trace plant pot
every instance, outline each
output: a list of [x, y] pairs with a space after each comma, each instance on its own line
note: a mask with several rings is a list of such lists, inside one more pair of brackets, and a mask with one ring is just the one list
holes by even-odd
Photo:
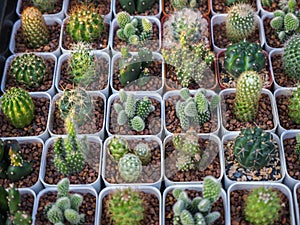
[[[161, 54], [154, 52], [153, 53], [153, 61], [157, 62], [158, 63], [153, 63], [148, 67], [151, 72], [150, 71], [151, 76], [149, 76], [149, 81], [145, 84], [143, 83], [140, 87], [138, 83], [140, 79], [137, 80], [130, 83], [124, 87], [119, 81], [118, 76], [119, 78], [119, 61], [121, 57], [121, 53], [119, 52], [112, 57], [112, 68], [111, 66], [112, 73], [111, 71], [112, 76], [110, 76], [110, 85], [113, 94], [118, 93], [120, 89], [124, 89], [126, 91], [131, 91], [148, 92], [146, 93], [152, 92], [156, 93], [160, 95], [163, 95], [164, 83], [164, 72], [165, 74], [164, 60]], [[137, 51], [132, 53], [133, 57], [138, 55]], [[156, 67], [160, 68], [160, 71], [155, 70], [151, 70], [155, 68]], [[160, 65], [155, 66], [157, 65], [156, 64], [162, 64]]]
[[299, 209], [300, 199], [300, 182], [298, 182], [294, 187], [293, 191], [294, 189], [293, 197], [294, 195], [294, 201], [295, 211], [297, 224], [300, 225], [300, 213], [299, 211], [300, 207]]
[[272, 94], [269, 90], [262, 88], [262, 96], [260, 100], [257, 115], [253, 122], [241, 122], [237, 120], [235, 115], [233, 111], [236, 88], [229, 88], [224, 90], [219, 93], [221, 105], [220, 109], [221, 121], [221, 127], [222, 135], [232, 131], [238, 131], [246, 127], [251, 127], [258, 126], [262, 128], [263, 130], [268, 131], [275, 133], [278, 123], [278, 119], [277, 112], [275, 107], [275, 100]]
[[[36, 199], [36, 193], [32, 190], [29, 188], [20, 188], [16, 189], [18, 190], [21, 196], [21, 199], [20, 210], [25, 211], [28, 215], [32, 217], [33, 213], [34, 206]], [[34, 225], [33, 221], [32, 224], [33, 225]]]
[[[88, 135], [87, 137], [90, 147], [92, 142], [94, 146], [92, 153], [93, 155], [89, 156], [90, 158], [86, 165], [81, 172], [67, 176], [65, 176], [58, 171], [56, 169], [53, 162], [54, 157], [53, 146], [57, 138], [58, 137], [52, 137], [47, 140], [44, 147], [43, 152], [41, 163], [41, 168], [39, 176], [40, 181], [41, 181], [45, 188], [57, 187], [57, 183], [64, 177], [68, 177], [70, 181], [70, 187], [78, 187], [82, 186], [89, 187], [93, 187], [98, 192], [101, 188], [100, 176], [101, 172], [101, 163], [102, 147], [102, 143], [98, 136], [94, 136]], [[92, 173], [94, 177], [88, 176]], [[81, 134], [79, 138], [84, 137]], [[68, 137], [65, 134], [64, 138]], [[97, 174], [98, 173], [96, 176], [93, 174]]]
[[[277, 153], [278, 159], [276, 156], [275, 160], [272, 160], [272, 165], [266, 166], [260, 170], [252, 170], [243, 168], [236, 160], [234, 156], [233, 150], [234, 142], [236, 138], [240, 132], [231, 132], [226, 134], [222, 138], [222, 151], [224, 162], [222, 163], [224, 172], [224, 182], [226, 190], [230, 185], [237, 183], [245, 182], [246, 183], [250, 182], [255, 183], [267, 182], [274, 183], [282, 183], [286, 173], [286, 169], [284, 161], [284, 154], [281, 144], [280, 146], [280, 141], [277, 135], [273, 133], [271, 133], [273, 140], [276, 144]], [[232, 173], [232, 177], [236, 177], [236, 180], [230, 178], [229, 173]], [[263, 178], [259, 179], [260, 175]], [[270, 171], [271, 168], [275, 170]], [[280, 169], [277, 169], [279, 165]], [[233, 168], [233, 171], [230, 169]], [[231, 144], [231, 140], [233, 143]], [[228, 156], [230, 159], [229, 161]]]
[[26, 53], [18, 53], [15, 55], [13, 55], [9, 57], [6, 61], [5, 67], [2, 80], [1, 86], [1, 90], [3, 93], [7, 89], [14, 86], [16, 87], [20, 87], [27, 91], [36, 92], [34, 91], [44, 92], [48, 93], [51, 97], [53, 97], [55, 93], [55, 89], [54, 84], [56, 68], [57, 63], [57, 59], [55, 55], [51, 53], [36, 53], [36, 55], [41, 56], [45, 61], [46, 62], [47, 74], [45, 74], [45, 79], [43, 83], [39, 86], [35, 88], [27, 88], [26, 85], [17, 83], [17, 82], [14, 77], [13, 77], [9, 71], [10, 70], [12, 61], [16, 58], [16, 56], [24, 55]]
[[[108, 187], [112, 186], [117, 187], [120, 185], [135, 185], [140, 187], [145, 186], [151, 186], [160, 189], [162, 181], [164, 168], [164, 153], [161, 140], [157, 137], [148, 135], [142, 136], [139, 135], [135, 136], [111, 136], [106, 139], [104, 143], [102, 171], [102, 177], [104, 181], [105, 186]], [[152, 157], [151, 155], [151, 160], [147, 165], [143, 165], [141, 177], [136, 181], [134, 182], [127, 182], [122, 179], [118, 171], [118, 167], [117, 162], [113, 160], [112, 156], [108, 152], [107, 147], [110, 140], [114, 137], [121, 137], [128, 141], [131, 151], [139, 143], [148, 143], [151, 147]]]
[[[174, 13], [175, 10], [174, 9], [171, 5], [171, 1], [169, 0], [162, 0], [162, 8], [163, 16], [166, 16]], [[201, 13], [203, 15], [209, 17], [211, 10], [211, 0], [206, 0], [204, 4], [201, 4], [201, 6], [197, 8]], [[202, 2], [204, 2], [203, 0]]]
[[[244, 182], [239, 182], [241, 183], [236, 183], [230, 186], [227, 191], [228, 213], [228, 217], [231, 218], [231, 225], [236, 223], [241, 224], [241, 223], [249, 225], [251, 223], [245, 223], [245, 216], [243, 212], [241, 212], [244, 208], [245, 203], [245, 199], [244, 195], [247, 195], [252, 189], [261, 187], [262, 186], [276, 190], [283, 199], [284, 201], [283, 203], [285, 211], [290, 211], [282, 214], [279, 220], [273, 225], [283, 225], [285, 224], [296, 225], [295, 222], [292, 196], [291, 192], [285, 185], [278, 183], [262, 182], [264, 183]], [[233, 202], [231, 200], [231, 196], [234, 195], [234, 203], [238, 204], [237, 208], [232, 209]], [[289, 222], [283, 223], [281, 222], [289, 220]]]
[[0, 55], [7, 57], [11, 54], [9, 50], [9, 45], [11, 33], [12, 32], [13, 22], [11, 20], [5, 19], [2, 24], [2, 26], [0, 23], [0, 43], [2, 43], [0, 47]]
[[[270, 7], [264, 6], [263, 5], [261, 1], [262, 0], [258, 1], [258, 6], [260, 9], [261, 16], [268, 15], [273, 15], [274, 11], [278, 9], [280, 9], [279, 5], [278, 7], [279, 0], [276, 0], [272, 1], [272, 3]], [[298, 11], [300, 7], [300, 6], [299, 2], [297, 2], [298, 6]]]
[[[222, 150], [221, 146], [221, 142], [218, 136], [214, 134], [196, 134], [200, 140], [199, 146], [204, 150], [210, 150], [214, 151], [215, 156], [211, 163], [207, 167], [204, 171], [200, 171], [196, 169], [190, 170], [185, 172], [181, 171], [177, 171], [176, 164], [177, 157], [176, 152], [177, 152], [175, 148], [171, 143], [174, 135], [168, 135], [164, 140], [163, 144], [165, 155], [165, 165], [164, 176], [165, 186], [168, 187], [172, 185], [196, 185], [203, 184], [203, 178], [209, 175], [214, 176], [220, 183], [224, 173], [223, 169], [224, 167], [223, 162], [224, 162]], [[172, 177], [169, 176], [172, 175]]]
[[[228, 8], [226, 4], [225, 5], [226, 0], [222, 0], [216, 1], [211, 0], [210, 3], [211, 12], [213, 16], [216, 15], [223, 14], [227, 12], [228, 10]], [[259, 1], [261, 0], [251, 0], [251, 6], [253, 7], [257, 15], [259, 14], [260, 10], [259, 5]], [[221, 9], [217, 9], [216, 7], [217, 6]], [[250, 0], [248, 1], [249, 2]]]
[[[104, 71], [98, 71], [97, 76], [98, 80], [94, 81], [88, 86], [85, 89], [89, 91], [99, 91], [106, 97], [108, 97], [109, 87], [109, 79], [111, 60], [109, 55], [105, 52], [93, 51], [94, 56], [95, 54], [97, 65], [99, 65], [99, 68], [96, 68], [99, 70], [103, 68]], [[71, 56], [71, 52], [67, 52], [60, 56], [58, 60], [58, 64], [56, 72], [55, 86], [58, 92], [60, 93], [67, 89], [73, 88], [77, 86], [72, 82], [72, 79], [68, 71], [69, 71], [69, 65], [68, 61]]]

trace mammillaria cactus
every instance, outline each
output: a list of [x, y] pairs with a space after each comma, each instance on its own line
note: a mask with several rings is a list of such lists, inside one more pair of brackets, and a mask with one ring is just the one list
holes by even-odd
[[224, 67], [228, 73], [237, 78], [241, 75], [241, 73], [245, 71], [252, 70], [258, 72], [259, 72], [264, 68], [265, 68], [266, 61], [266, 57], [263, 52], [261, 46], [255, 43], [249, 43], [248, 41], [244, 40], [243, 41], [236, 43], [233, 44], [228, 46], [225, 52], [224, 63]]
[[107, 150], [110, 155], [115, 159], [113, 160], [119, 161], [121, 157], [122, 157], [126, 154], [129, 153], [129, 147], [127, 142], [125, 138], [114, 136], [113, 138], [109, 140], [107, 147]]
[[3, 113], [11, 124], [17, 128], [23, 128], [29, 125], [32, 121], [34, 117], [34, 111], [35, 107], [32, 99], [28, 92], [27, 92], [21, 88], [12, 87], [4, 94], [1, 100], [1, 108], [3, 112]]
[[55, 6], [58, 2], [58, 0], [31, 0], [34, 6], [38, 8], [42, 12], [46, 12], [54, 9]]
[[277, 192], [269, 188], [263, 187], [259, 187], [261, 188], [256, 188], [252, 190], [252, 191], [248, 196], [246, 200], [246, 206], [244, 210], [245, 211], [246, 219], [249, 222], [254, 225], [271, 225], [278, 220], [280, 213], [281, 206], [279, 196], [278, 198]]
[[300, 35], [297, 35], [290, 38], [285, 45], [283, 52], [283, 56], [282, 58], [284, 73], [288, 76], [292, 78], [300, 79]]
[[150, 1], [144, 0], [119, 0], [121, 6], [123, 10], [127, 11], [128, 13], [133, 14], [136, 10], [138, 13], [142, 13], [151, 8], [155, 2], [155, 0], [148, 0]]
[[17, 56], [13, 59], [12, 64], [11, 62], [10, 72], [17, 82], [21, 84], [25, 84], [28, 87], [38, 87], [44, 80], [44, 79], [46, 72], [46, 65], [44, 60], [43, 57], [37, 55], [33, 53], [27, 53], [29, 54], [25, 54]]
[[26, 43], [26, 46], [30, 48], [37, 48], [43, 46], [49, 42], [49, 31], [46, 24], [41, 12], [36, 8], [34, 7], [28, 7], [22, 12], [21, 17], [21, 25], [23, 37]]
[[251, 121], [256, 117], [256, 113], [258, 109], [260, 97], [261, 97], [262, 84], [262, 80], [260, 76], [254, 71], [244, 71], [240, 76], [237, 81], [236, 94], [234, 105], [235, 114], [238, 120], [243, 121], [247, 121], [247, 122]]
[[126, 182], [135, 182], [139, 177], [141, 173], [142, 169], [142, 163], [138, 156], [137, 156], [133, 154], [130, 153], [126, 154], [119, 160], [118, 167], [120, 175]]
[[171, 4], [174, 9], [177, 10], [183, 10], [185, 8], [195, 8], [201, 4], [202, 0], [171, 0]]
[[151, 159], [151, 149], [148, 144], [144, 143], [139, 143], [135, 146], [134, 150], [134, 154], [140, 159], [143, 164], [147, 164]]
[[288, 113], [289, 116], [296, 124], [300, 124], [300, 86], [299, 84], [296, 90], [292, 92], [292, 96], [289, 100], [288, 109], [289, 110]]
[[234, 155], [236, 160], [244, 167], [248, 169], [254, 169], [258, 170], [262, 168], [268, 164], [276, 154], [275, 147], [271, 134], [262, 130], [260, 127], [256, 127], [254, 128], [248, 128], [242, 129], [240, 133], [236, 139], [234, 145]]

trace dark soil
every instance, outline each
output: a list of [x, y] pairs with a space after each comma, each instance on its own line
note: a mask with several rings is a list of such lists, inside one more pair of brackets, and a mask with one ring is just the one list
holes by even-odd
[[283, 141], [283, 146], [286, 162], [287, 171], [289, 175], [290, 176], [296, 180], [300, 180], [300, 164], [299, 155], [295, 153], [296, 146], [297, 142], [295, 137], [293, 138], [288, 138], [284, 140]]
[[[209, 15], [209, 8], [210, 10], [209, 1], [207, 0], [202, 0], [201, 3], [201, 4], [198, 8], [198, 9], [201, 13], [203, 15]], [[165, 4], [163, 4], [163, 10], [165, 14], [170, 14], [174, 13], [175, 9], [173, 8], [170, 0], [165, 0], [161, 1]]]
[[[278, 9], [279, 9], [278, 2], [279, 4], [280, 0], [272, 0], [272, 2], [271, 6], [264, 6], [262, 3], [262, 8], [267, 11], [269, 12], [273, 12]], [[300, 8], [300, 2], [297, 2], [297, 4], [296, 9], [299, 10]]]
[[[43, 15], [52, 14], [60, 13], [62, 11], [63, 1], [64, 0], [58, 0], [58, 1], [55, 5], [53, 10], [46, 12], [43, 13]], [[21, 14], [23, 10], [29, 6], [33, 6], [33, 3], [32, 5], [31, 0], [22, 0], [21, 3], [20, 12]]]
[[275, 29], [271, 28], [270, 24], [271, 18], [265, 18], [265, 20], [263, 20], [264, 29], [265, 33], [266, 42], [270, 47], [275, 48], [282, 48], [284, 43], [281, 43], [279, 39], [277, 37], [277, 33], [276, 35]]
[[[111, 9], [111, 0], [103, 0], [99, 1], [95, 1], [98, 3], [96, 3], [97, 9], [98, 9], [100, 14], [102, 15], [106, 15], [110, 13]], [[70, 14], [70, 12], [74, 6], [75, 7], [78, 3], [78, 0], [69, 0], [69, 4], [68, 8], [67, 13]]]
[[[134, 14], [130, 14], [132, 15], [145, 16], [156, 16], [159, 12], [159, 2], [160, 2], [159, 0], [155, 0], [154, 4], [147, 10], [144, 13], [140, 13], [136, 11], [135, 10]], [[117, 0], [115, 1], [116, 9], [116, 13], [123, 11], [122, 7], [119, 0]]]
[[[228, 9], [228, 6], [226, 4], [226, 0], [212, 0], [212, 10], [217, 13], [227, 13]], [[258, 11], [257, 10], [256, 0], [248, 0], [248, 4], [251, 4], [252, 8], [253, 6], [254, 11]]]
[[31, 216], [33, 211], [34, 201], [35, 200], [33, 195], [28, 193], [24, 194], [21, 194], [21, 201], [20, 210], [24, 211], [29, 215]]

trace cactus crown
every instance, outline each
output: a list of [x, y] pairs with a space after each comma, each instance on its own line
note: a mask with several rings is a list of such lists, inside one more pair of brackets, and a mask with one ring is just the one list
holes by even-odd
[[135, 13], [137, 11], [138, 13], [142, 13], [146, 11], [147, 10], [152, 7], [155, 2], [155, 0], [120, 0], [119, 1], [122, 8], [123, 9], [127, 12], [131, 14]]
[[115, 136], [108, 142], [107, 149], [108, 153], [112, 156], [114, 160], [119, 161], [121, 157], [122, 157], [126, 154], [129, 153], [129, 148], [127, 140], [121, 137]]
[[298, 35], [291, 37], [286, 43], [283, 52], [283, 58], [282, 58], [284, 73], [291, 78], [300, 79], [300, 65], [299, 67], [300, 59], [300, 35]]
[[288, 109], [288, 114], [291, 119], [297, 124], [300, 124], [300, 90], [300, 83], [295, 91], [292, 91], [292, 96], [289, 100]]
[[120, 175], [126, 182], [135, 182], [139, 178], [142, 171], [142, 163], [138, 156], [135, 155], [130, 153], [126, 153], [128, 154], [123, 155], [123, 157], [119, 159], [118, 167]]
[[44, 13], [45, 12], [47, 12], [53, 10], [55, 6], [58, 2], [58, 0], [31, 0], [31, 1], [35, 7], [37, 7], [40, 11]]

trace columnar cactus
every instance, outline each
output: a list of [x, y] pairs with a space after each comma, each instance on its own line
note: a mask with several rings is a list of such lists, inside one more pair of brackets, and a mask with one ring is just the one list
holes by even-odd
[[144, 143], [140, 143], [136, 145], [133, 151], [134, 151], [134, 154], [141, 160], [142, 164], [147, 164], [151, 159], [151, 149], [148, 144]]
[[252, 34], [255, 30], [256, 25], [255, 20], [255, 14], [253, 8], [248, 4], [240, 3], [230, 7], [225, 23], [226, 23], [226, 30], [227, 38], [233, 42], [237, 42], [247, 38], [252, 35]]
[[300, 86], [299, 84], [296, 90], [292, 92], [292, 96], [289, 100], [288, 109], [289, 110], [288, 113], [289, 116], [296, 124], [300, 124]]
[[138, 156], [137, 156], [133, 154], [130, 153], [126, 154], [119, 160], [118, 167], [120, 175], [126, 182], [135, 182], [139, 177], [141, 173], [142, 169], [142, 163]]
[[10, 72], [17, 82], [21, 84], [25, 84], [28, 87], [37, 87], [42, 83], [43, 83], [45, 75], [46, 75], [46, 66], [45, 61], [42, 57], [37, 55], [33, 53], [27, 53], [29, 54], [25, 54], [17, 56], [13, 59], [12, 64], [11, 62]]
[[292, 78], [300, 79], [300, 35], [298, 35], [290, 38], [285, 45], [283, 52], [283, 56], [282, 61], [283, 63], [284, 73], [288, 76]]
[[26, 43], [26, 46], [30, 48], [37, 48], [43, 46], [49, 42], [49, 31], [46, 24], [41, 12], [36, 8], [34, 7], [28, 7], [22, 12], [21, 17], [21, 26], [23, 37]]
[[79, 4], [71, 11], [69, 20], [67, 24], [67, 31], [75, 42], [82, 41], [91, 42], [98, 38], [101, 36], [105, 29], [104, 22], [102, 17], [98, 10], [95, 6], [94, 4]]
[[275, 156], [276, 152], [274, 143], [271, 134], [260, 129], [262, 128], [256, 127], [254, 128], [248, 128], [242, 129], [238, 136], [235, 140], [234, 147], [234, 154], [235, 158], [239, 163], [239, 164], [248, 169], [253, 169], [258, 170], [262, 168], [268, 164]]
[[280, 199], [277, 194], [277, 192], [269, 188], [263, 187], [259, 187], [261, 188], [256, 188], [252, 190], [252, 191], [248, 196], [246, 200], [246, 206], [244, 210], [245, 211], [246, 219], [249, 222], [254, 225], [270, 225], [275, 223], [279, 218], [281, 206]]
[[110, 155], [115, 159], [113, 160], [119, 161], [121, 157], [122, 157], [126, 154], [129, 153], [129, 149], [130, 150], [127, 142], [124, 138], [116, 136], [109, 140], [109, 141], [107, 145], [107, 150]]
[[225, 52], [224, 65], [225, 70], [226, 68], [226, 72], [237, 78], [241, 75], [241, 73], [245, 71], [252, 70], [258, 72], [260, 72], [264, 67], [265, 69], [266, 61], [266, 57], [263, 52], [262, 48], [258, 44], [254, 43], [249, 43], [248, 41], [244, 40], [243, 41], [229, 45]]
[[120, 4], [122, 8], [122, 9], [131, 14], [133, 14], [136, 10], [138, 13], [142, 13], [151, 8], [155, 2], [155, 0], [145, 1], [147, 0], [119, 0]]
[[55, 6], [58, 2], [58, 0], [46, 0], [48, 1], [42, 0], [32, 0], [33, 5], [38, 8], [41, 12], [47, 12], [53, 10]]
[[35, 107], [32, 99], [28, 92], [27, 92], [21, 88], [12, 87], [4, 94], [1, 100], [1, 108], [4, 114], [8, 120], [14, 127], [19, 128], [23, 128], [29, 125], [32, 121], [34, 117], [34, 111]]
[[261, 96], [262, 84], [262, 80], [260, 76], [254, 71], [244, 71], [240, 76], [237, 81], [236, 94], [234, 105], [235, 114], [238, 120], [242, 121], [246, 121], [248, 122], [253, 120], [256, 116], [257, 110], [258, 110], [259, 102]]

